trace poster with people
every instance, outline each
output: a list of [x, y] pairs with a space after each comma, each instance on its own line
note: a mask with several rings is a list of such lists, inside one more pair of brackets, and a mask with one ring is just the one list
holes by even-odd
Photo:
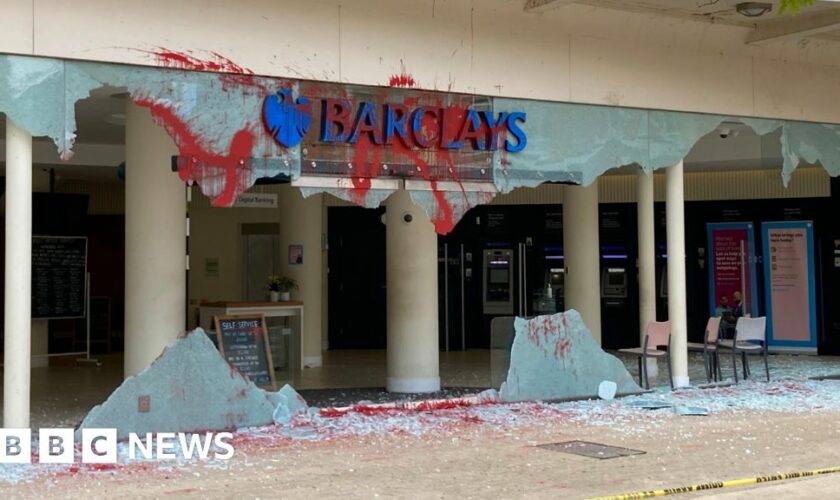
[[722, 317], [721, 323], [724, 335], [731, 336], [738, 317], [748, 315], [757, 316], [757, 300], [756, 265], [753, 224], [745, 222], [743, 223], [713, 223], [707, 224], [708, 243], [709, 300], [710, 315]]
[[764, 257], [765, 281], [765, 296], [767, 316], [768, 341], [771, 349], [804, 352], [816, 352], [817, 344], [813, 227], [811, 221], [762, 222]]

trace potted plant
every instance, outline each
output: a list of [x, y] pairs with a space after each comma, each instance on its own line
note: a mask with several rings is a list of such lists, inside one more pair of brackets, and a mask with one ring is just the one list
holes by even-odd
[[270, 292], [270, 298], [272, 302], [283, 301], [290, 301], [290, 291], [299, 289], [297, 282], [292, 278], [285, 276], [275, 276], [273, 275], [268, 277], [267, 286]]

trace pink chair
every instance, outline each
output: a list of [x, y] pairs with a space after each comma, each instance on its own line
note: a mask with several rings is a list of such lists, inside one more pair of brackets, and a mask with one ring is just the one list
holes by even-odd
[[719, 363], [718, 339], [720, 331], [721, 317], [710, 317], [707, 323], [703, 343], [688, 342], [687, 347], [689, 351], [702, 352], [703, 354], [707, 377], [707, 382], [711, 382], [713, 377], [716, 382], [722, 378]]
[[[670, 353], [670, 323], [666, 321], [664, 322], [651, 322], [647, 325], [645, 335], [643, 346], [639, 348], [619, 349], [619, 352], [638, 356], [639, 362], [639, 382], [641, 386], [644, 382], [645, 389], [650, 389], [646, 365], [647, 357], [658, 358], [664, 357], [667, 361], [668, 373], [668, 377], [671, 388], [673, 389], [673, 381], [671, 372]], [[666, 347], [665, 351], [659, 350], [658, 347]]]

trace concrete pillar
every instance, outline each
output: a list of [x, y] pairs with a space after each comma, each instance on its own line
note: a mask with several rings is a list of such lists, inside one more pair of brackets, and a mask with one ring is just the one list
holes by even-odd
[[30, 418], [31, 317], [31, 248], [32, 226], [32, 138], [29, 132], [21, 128], [7, 117], [6, 122], [5, 268], [4, 343], [3, 428], [29, 428]]
[[155, 125], [147, 109], [128, 103], [126, 113], [126, 178], [125, 201], [126, 246], [125, 291], [125, 357], [124, 372], [126, 377], [139, 373], [158, 356], [185, 328], [186, 287], [185, 264], [185, 220], [186, 192], [185, 185], [171, 169], [171, 157], [177, 153], [177, 148], [162, 127]]
[[413, 203], [406, 191], [398, 191], [390, 196], [386, 203], [386, 268], [387, 306], [387, 375], [386, 386], [388, 391], [405, 393], [434, 392], [440, 390], [438, 332], [437, 236], [431, 222], [423, 209]]
[[596, 342], [601, 345], [601, 321], [599, 241], [598, 194], [597, 180], [589, 187], [573, 186], [566, 186], [563, 193], [563, 241], [566, 271], [565, 282], [565, 305], [567, 309], [574, 309], [579, 312]]
[[[322, 366], [322, 354], [321, 347], [323, 278], [322, 241], [322, 194], [314, 195], [304, 199], [299, 189], [284, 185], [279, 196], [279, 207], [281, 220], [280, 229], [280, 252], [281, 264], [284, 274], [296, 280], [300, 288], [299, 292], [293, 292], [294, 298], [304, 301], [303, 365], [310, 367]], [[303, 245], [303, 262], [299, 265], [289, 265], [288, 260], [289, 245]]]
[[[648, 324], [656, 320], [656, 296], [655, 243], [654, 186], [653, 175], [640, 171], [637, 180], [637, 225], [638, 247], [638, 267], [640, 327], [640, 346], [643, 345], [645, 331]], [[658, 374], [656, 358], [647, 358], [647, 369], [649, 376], [654, 377]]]
[[671, 330], [671, 358], [674, 387], [684, 387], [689, 385], [687, 358], [687, 320], [686, 285], [685, 240], [684, 196], [683, 161], [666, 170], [666, 209], [667, 257], [668, 314]]
[[656, 320], [655, 238], [654, 231], [655, 226], [654, 205], [654, 189], [653, 174], [647, 175], [642, 171], [638, 174], [637, 193], [637, 208], [638, 260], [640, 310], [640, 336], [643, 341], [646, 325]]

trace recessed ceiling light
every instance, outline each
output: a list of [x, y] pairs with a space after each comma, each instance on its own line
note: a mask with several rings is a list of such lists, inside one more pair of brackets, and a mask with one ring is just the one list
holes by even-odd
[[771, 11], [772, 9], [772, 4], [765, 2], [743, 2], [736, 5], [736, 11], [740, 14], [746, 17], [759, 17]]

